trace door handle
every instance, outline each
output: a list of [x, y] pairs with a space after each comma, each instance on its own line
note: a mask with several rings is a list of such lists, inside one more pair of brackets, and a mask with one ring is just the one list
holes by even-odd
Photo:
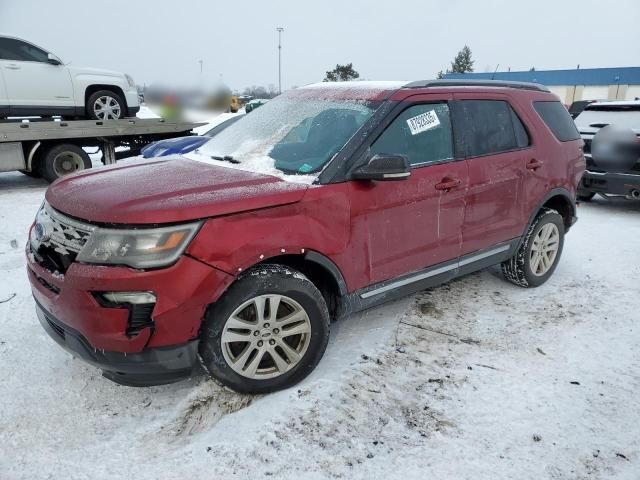
[[529, 171], [530, 170], [534, 171], [543, 166], [543, 162], [540, 161], [536, 159], [532, 159], [527, 163], [526, 167]]
[[5, 67], [7, 69], [14, 70], [18, 70], [22, 67], [15, 65], [9, 65]]
[[435, 184], [434, 186], [435, 190], [448, 191], [460, 185], [462, 180], [458, 179], [453, 179], [446, 177], [441, 180], [441, 182]]

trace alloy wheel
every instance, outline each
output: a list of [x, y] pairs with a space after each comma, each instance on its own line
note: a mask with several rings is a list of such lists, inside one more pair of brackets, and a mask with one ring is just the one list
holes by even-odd
[[554, 223], [547, 223], [537, 233], [534, 238], [530, 253], [530, 265], [532, 273], [537, 276], [544, 276], [552, 267], [556, 259], [558, 253], [560, 236], [558, 228]]
[[108, 95], [104, 95], [97, 98], [94, 103], [93, 107], [95, 115], [99, 119], [107, 120], [110, 119], [119, 119], [121, 115], [121, 107], [119, 103], [116, 99]]
[[257, 296], [241, 304], [226, 321], [221, 336], [222, 353], [227, 364], [237, 373], [247, 378], [258, 380], [277, 377], [289, 371], [299, 363], [307, 350], [311, 337], [311, 323], [308, 314], [302, 306], [290, 297], [274, 294]]

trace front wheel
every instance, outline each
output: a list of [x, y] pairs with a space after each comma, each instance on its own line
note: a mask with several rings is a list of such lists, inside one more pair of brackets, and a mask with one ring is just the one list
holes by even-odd
[[204, 365], [213, 377], [233, 390], [243, 393], [267, 393], [292, 386], [307, 376], [316, 366], [324, 354], [329, 336], [329, 315], [326, 303], [319, 290], [302, 274], [287, 267], [273, 264], [260, 266], [247, 272], [231, 286], [221, 299], [210, 308], [206, 316], [200, 342], [200, 354]]
[[546, 282], [556, 269], [563, 249], [565, 228], [563, 218], [556, 210], [548, 209], [543, 209], [538, 215], [528, 229], [524, 239], [512, 258], [502, 263], [502, 270], [506, 279], [515, 284], [524, 287], [536, 287]]
[[126, 115], [126, 106], [122, 97], [118, 94], [114, 92], [106, 90], [102, 90], [96, 92], [89, 96], [86, 106], [87, 114], [90, 119], [104, 120], [123, 119]]

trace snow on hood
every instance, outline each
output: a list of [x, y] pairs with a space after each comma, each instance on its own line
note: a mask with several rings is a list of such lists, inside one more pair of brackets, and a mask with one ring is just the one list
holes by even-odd
[[[275, 167], [273, 159], [267, 155], [241, 157], [243, 152], [234, 152], [234, 157], [244, 158], [240, 163], [233, 163], [225, 161], [215, 160], [198, 149], [196, 150], [182, 155], [186, 158], [211, 165], [222, 166], [228, 168], [240, 170], [277, 177], [287, 182], [305, 184], [312, 184], [316, 179], [317, 175], [289, 174], [285, 173]], [[250, 151], [253, 146], [245, 144], [246, 151]]]
[[47, 190], [46, 199], [54, 208], [70, 216], [97, 223], [138, 225], [180, 222], [299, 202], [308, 188], [307, 184], [288, 182], [274, 176], [229, 167], [230, 164], [210, 165], [179, 156], [168, 156], [156, 159], [123, 161], [114, 166], [91, 170], [57, 180]]

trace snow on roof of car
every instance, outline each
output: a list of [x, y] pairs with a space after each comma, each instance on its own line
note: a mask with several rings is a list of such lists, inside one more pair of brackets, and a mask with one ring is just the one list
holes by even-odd
[[407, 84], [405, 81], [348, 81], [344, 82], [321, 82], [307, 85], [296, 89], [288, 90], [286, 96], [311, 99], [316, 99], [321, 98], [339, 100], [362, 101], [373, 101], [386, 99], [389, 95]]
[[343, 81], [339, 82], [319, 82], [299, 87], [304, 89], [321, 88], [335, 88], [358, 89], [383, 90], [389, 90], [401, 88], [411, 82], [405, 81]]

